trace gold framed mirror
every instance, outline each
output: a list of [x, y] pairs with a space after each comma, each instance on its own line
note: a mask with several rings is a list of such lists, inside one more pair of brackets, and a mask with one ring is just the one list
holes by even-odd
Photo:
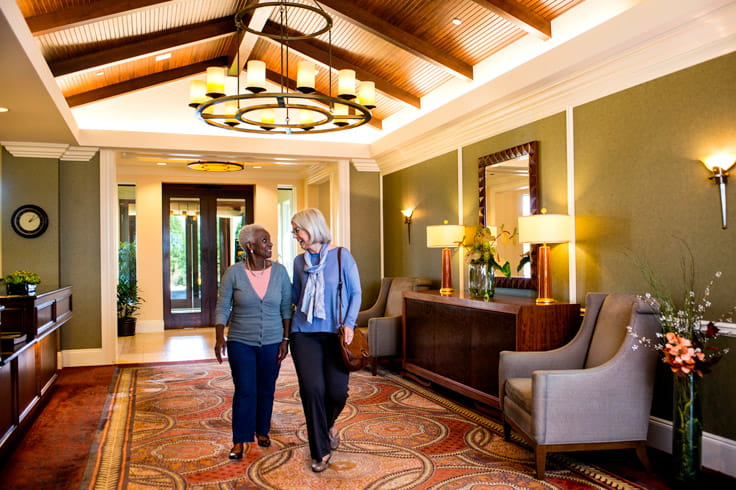
[[[519, 216], [538, 213], [539, 194], [538, 183], [538, 172], [539, 158], [537, 141], [533, 141], [498, 152], [480, 157], [478, 161], [479, 193], [479, 216], [481, 225], [511, 231], [517, 228]], [[525, 250], [523, 245], [514, 240], [515, 243], [498, 244], [497, 249], [501, 264], [507, 260], [511, 263], [512, 278], [496, 274], [494, 286], [502, 288], [527, 289], [537, 289], [537, 245], [531, 245], [531, 261], [521, 272], [517, 272], [516, 268]]]

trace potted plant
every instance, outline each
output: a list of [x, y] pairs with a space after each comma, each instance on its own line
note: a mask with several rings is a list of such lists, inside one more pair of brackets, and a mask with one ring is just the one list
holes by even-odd
[[119, 248], [119, 279], [117, 287], [117, 306], [118, 328], [118, 336], [131, 336], [135, 334], [135, 328], [137, 319], [135, 315], [140, 308], [143, 301], [139, 294], [139, 290], [137, 285], [136, 272], [135, 244], [128, 242], [121, 242]]
[[41, 281], [40, 276], [32, 272], [24, 271], [16, 271], [3, 278], [6, 285], [6, 291], [8, 295], [35, 295], [37, 286]]

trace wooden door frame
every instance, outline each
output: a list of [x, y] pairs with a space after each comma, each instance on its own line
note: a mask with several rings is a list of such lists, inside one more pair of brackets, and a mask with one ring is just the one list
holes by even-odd
[[[216, 204], [217, 198], [243, 198], [245, 202], [245, 224], [254, 223], [254, 185], [185, 184], [162, 183], [162, 252], [163, 306], [164, 328], [169, 329], [191, 327], [193, 323], [203, 326], [214, 326], [214, 314], [217, 297], [217, 286], [218, 274], [217, 267]], [[170, 269], [170, 258], [169, 205], [171, 197], [196, 197], [200, 199], [200, 227], [201, 241], [200, 245], [202, 270], [201, 307], [199, 313], [187, 313], [172, 315], [171, 310]], [[213, 221], [204, 218], [210, 215], [216, 216]]]

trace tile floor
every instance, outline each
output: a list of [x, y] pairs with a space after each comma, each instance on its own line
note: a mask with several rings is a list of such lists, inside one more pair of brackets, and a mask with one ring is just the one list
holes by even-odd
[[186, 329], [178, 329], [152, 333], [138, 333], [132, 336], [118, 338], [118, 364], [133, 363], [145, 363], [152, 362], [198, 360], [205, 359], [214, 359], [214, 352], [215, 332], [214, 328], [190, 328]]

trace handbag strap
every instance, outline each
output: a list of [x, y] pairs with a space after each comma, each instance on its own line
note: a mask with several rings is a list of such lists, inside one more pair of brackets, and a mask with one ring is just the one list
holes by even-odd
[[338, 263], [338, 298], [339, 326], [342, 326], [343, 321], [342, 312], [342, 291], [343, 283], [342, 279], [341, 262], [341, 253], [342, 247], [338, 247], [337, 253]]

